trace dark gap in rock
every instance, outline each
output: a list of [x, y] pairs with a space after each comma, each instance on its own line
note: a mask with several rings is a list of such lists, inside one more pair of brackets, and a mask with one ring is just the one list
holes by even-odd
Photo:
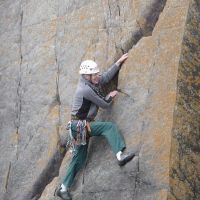
[[155, 0], [151, 6], [151, 7], [144, 17], [145, 17], [146, 21], [145, 25], [144, 23], [140, 24], [140, 19], [138, 20], [141, 28], [142, 28], [142, 33], [143, 31], [144, 36], [151, 36], [153, 30], [159, 18], [160, 14], [163, 10], [166, 4], [166, 1], [168, 0]]
[[42, 194], [42, 193], [47, 185], [57, 176], [59, 175], [59, 171], [61, 164], [66, 152], [66, 150], [62, 150], [62, 148], [60, 145], [59, 147], [52, 157], [49, 161], [45, 168], [44, 169], [37, 180], [34, 184], [32, 188], [29, 192], [26, 197], [28, 199], [32, 199], [36, 200], [39, 199]]
[[8, 183], [10, 175], [11, 167], [11, 160], [9, 163], [8, 171], [6, 177], [5, 190], [7, 193]]
[[[138, 20], [136, 18], [136, 22], [137, 22], [139, 27], [140, 27], [137, 31], [130, 33], [132, 34], [128, 37], [127, 37], [125, 41], [115, 45], [116, 53], [114, 60], [115, 61], [120, 58], [121, 55], [128, 52], [129, 50], [133, 48], [133, 46], [137, 44], [140, 39], [146, 36], [150, 36], [159, 18], [160, 13], [162, 12], [165, 6], [166, 2], [166, 0], [164, 0], [160, 1], [158, 0], [154, 2], [154, 3], [151, 7], [150, 11], [147, 14], [146, 19], [146, 24], [142, 26], [140, 24]], [[118, 86], [118, 79], [119, 73], [117, 73], [109, 83], [103, 86], [102, 91], [104, 95], [108, 94], [110, 91], [117, 90]], [[118, 4], [117, 6], [119, 11], [119, 16], [120, 14], [120, 8]], [[109, 6], [110, 13], [111, 15], [110, 5], [109, 3], [108, 7]]]
[[117, 5], [118, 10], [118, 14], [120, 17], [120, 7], [121, 6]]

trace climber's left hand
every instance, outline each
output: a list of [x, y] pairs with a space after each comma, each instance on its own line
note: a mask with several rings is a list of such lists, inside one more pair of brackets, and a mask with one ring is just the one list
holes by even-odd
[[118, 59], [116, 63], [117, 65], [121, 65], [128, 57], [128, 53], [123, 54], [120, 58], [121, 59]]

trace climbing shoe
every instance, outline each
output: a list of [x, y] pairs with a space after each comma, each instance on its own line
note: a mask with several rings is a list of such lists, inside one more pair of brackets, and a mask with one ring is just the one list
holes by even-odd
[[134, 153], [129, 153], [127, 154], [122, 154], [120, 160], [118, 160], [118, 164], [119, 166], [123, 166], [127, 163], [132, 160], [135, 155]]
[[72, 198], [68, 190], [66, 191], [61, 191], [61, 188], [60, 188], [56, 191], [56, 195], [62, 199], [63, 200], [72, 200]]

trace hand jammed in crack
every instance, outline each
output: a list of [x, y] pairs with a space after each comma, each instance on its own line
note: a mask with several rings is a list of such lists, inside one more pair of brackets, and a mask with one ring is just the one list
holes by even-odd
[[118, 91], [114, 90], [115, 91], [111, 91], [108, 95], [108, 97], [110, 97], [114, 98], [118, 93]]
[[[117, 59], [116, 65], [120, 66], [128, 57], [128, 53], [123, 54], [118, 60]], [[112, 91], [107, 95], [107, 98], [111, 97], [114, 98], [118, 93], [118, 91], [116, 90]]]
[[120, 58], [121, 59], [118, 59], [116, 63], [117, 65], [121, 65], [128, 57], [128, 53], [123, 54]]

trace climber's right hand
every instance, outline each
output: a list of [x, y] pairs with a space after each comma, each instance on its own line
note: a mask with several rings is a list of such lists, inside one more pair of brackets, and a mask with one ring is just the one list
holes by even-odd
[[111, 91], [109, 94], [109, 97], [110, 95], [113, 99], [118, 93], [118, 91], [114, 90], [115, 91]]

